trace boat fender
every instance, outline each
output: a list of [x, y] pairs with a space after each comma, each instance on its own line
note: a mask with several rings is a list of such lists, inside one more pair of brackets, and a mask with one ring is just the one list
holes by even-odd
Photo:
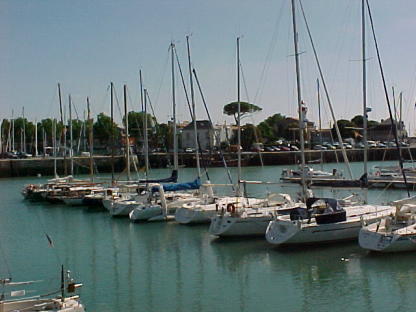
[[233, 212], [234, 214], [236, 209], [234, 204], [233, 203], [229, 203], [228, 205], [227, 203], [227, 212], [229, 212], [233, 214]]

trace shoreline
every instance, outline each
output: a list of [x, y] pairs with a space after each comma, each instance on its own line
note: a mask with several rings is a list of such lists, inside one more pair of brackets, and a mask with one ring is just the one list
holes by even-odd
[[[0, 178], [17, 177], [44, 175], [54, 175], [54, 157], [36, 157], [24, 159], [0, 159]], [[299, 151], [290, 151], [286, 152], [281, 151], [277, 152], [261, 152], [262, 162], [259, 153], [255, 152], [242, 152], [242, 160], [243, 166], [261, 166], [261, 161], [265, 166], [274, 165], [294, 165], [299, 163], [301, 155]], [[343, 163], [341, 150], [328, 150], [324, 151], [310, 150], [305, 150], [305, 156], [306, 162], [311, 164], [323, 162], [324, 163]], [[377, 148], [369, 150], [368, 157], [368, 161], [393, 161], [398, 159], [396, 148]], [[150, 164], [152, 168], [166, 168], [173, 163], [173, 153], [153, 153], [149, 155]], [[222, 160], [218, 154], [210, 153], [201, 153], [201, 167], [222, 167]], [[97, 171], [101, 173], [111, 172], [111, 156], [104, 156], [96, 155], [94, 158], [94, 166]], [[74, 174], [84, 174], [89, 172], [89, 157], [77, 157], [74, 157]], [[195, 155], [190, 153], [179, 153], [179, 162], [180, 166], [190, 168], [195, 167]], [[350, 149], [346, 150], [348, 158], [350, 162], [358, 162], [363, 161], [363, 149]], [[402, 148], [401, 152], [403, 159], [410, 161], [416, 158], [416, 147]], [[119, 155], [114, 157], [114, 162], [115, 172], [122, 172], [125, 168], [124, 156]], [[229, 167], [236, 167], [236, 153], [223, 153]], [[57, 157], [57, 171], [61, 174], [65, 171], [63, 157]], [[144, 165], [144, 161], [142, 156], [138, 154], [138, 159], [139, 167]], [[70, 161], [67, 157], [67, 172], [69, 172]]]

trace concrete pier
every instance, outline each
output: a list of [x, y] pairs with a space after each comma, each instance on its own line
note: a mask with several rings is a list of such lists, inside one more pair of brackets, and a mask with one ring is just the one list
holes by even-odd
[[[54, 159], [50, 157], [45, 158], [39, 157], [38, 158], [18, 159], [0, 159], [0, 178], [11, 177], [45, 175], [53, 175], [54, 171]], [[299, 151], [281, 152], [262, 152], [262, 157], [264, 165], [286, 165], [299, 164], [301, 155]], [[306, 163], [318, 163], [322, 160], [323, 163], [334, 163], [339, 162], [343, 167], [343, 161], [341, 150], [328, 150], [324, 151], [306, 150], [305, 155]], [[369, 150], [369, 161], [398, 160], [397, 151], [393, 148], [378, 148]], [[165, 168], [174, 162], [172, 153], [154, 153], [150, 155], [150, 164], [152, 168]], [[94, 156], [94, 169], [100, 173], [111, 172], [111, 156]], [[202, 153], [200, 165], [210, 167], [216, 166], [221, 167], [222, 163], [218, 153], [213, 152], [211, 153]], [[261, 164], [259, 154], [255, 152], [242, 152], [242, 163], [246, 166], [258, 166]], [[89, 157], [74, 157], [75, 169], [75, 174], [84, 174], [89, 172]], [[195, 157], [193, 153], [179, 153], [179, 164], [188, 167], [195, 167]], [[346, 151], [350, 162], [363, 161], [363, 149], [351, 149]], [[407, 160], [416, 159], [416, 147], [401, 149], [402, 157]], [[115, 172], [121, 172], [125, 167], [124, 156], [115, 156]], [[225, 153], [225, 157], [230, 167], [236, 165], [236, 153]], [[57, 170], [59, 175], [64, 175], [64, 163], [63, 158], [57, 158]], [[139, 155], [138, 160], [139, 167], [142, 167], [144, 163], [143, 157]], [[67, 159], [67, 171], [69, 174], [69, 159]]]

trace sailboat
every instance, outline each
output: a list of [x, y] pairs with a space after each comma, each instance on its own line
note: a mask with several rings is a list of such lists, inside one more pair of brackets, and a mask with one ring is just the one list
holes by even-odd
[[[212, 218], [209, 229], [210, 234], [221, 237], [240, 236], [251, 236], [264, 235], [269, 222], [273, 219], [274, 214], [278, 210], [282, 213], [287, 213], [291, 210], [297, 207], [288, 194], [273, 194], [267, 199], [250, 198], [242, 196], [241, 187], [242, 182], [248, 183], [241, 180], [241, 150], [239, 147], [238, 152], [238, 174], [237, 189], [235, 198], [224, 199], [216, 204], [220, 207]], [[237, 38], [237, 91], [238, 113], [237, 121], [238, 133], [238, 146], [241, 146], [240, 106], [240, 69], [239, 46], [240, 38]]]
[[[59, 293], [60, 293], [60, 296], [53, 296], [49, 294], [34, 296], [26, 296], [26, 291], [23, 289], [15, 289], [23, 286], [41, 282], [39, 281], [33, 281], [13, 282], [11, 278], [6, 278], [0, 279], [0, 285], [2, 288], [2, 293], [0, 293], [0, 312], [10, 312], [25, 311], [32, 312], [36, 311], [59, 312], [84, 312], [85, 310], [78, 295], [67, 295], [74, 293], [76, 289], [83, 285], [75, 282], [71, 277], [68, 270], [66, 276], [62, 265], [61, 270], [61, 274], [60, 289], [59, 289], [51, 294]], [[9, 291], [6, 292], [7, 289], [14, 289]]]
[[[189, 41], [189, 36], [186, 36], [187, 43], [190, 84], [192, 109], [191, 110], [192, 123], [194, 130], [194, 143], [197, 172], [198, 176], [194, 181], [183, 183], [179, 183], [171, 185], [161, 185], [157, 187], [164, 189], [162, 192], [157, 192], [159, 197], [158, 201], [166, 204], [166, 208], [161, 204], [156, 204], [152, 198], [155, 186], [153, 186], [148, 202], [134, 208], [129, 215], [131, 221], [152, 221], [156, 218], [158, 220], [169, 220], [173, 219], [173, 214], [185, 204], [200, 201], [204, 193], [189, 193], [180, 191], [193, 190], [199, 190], [201, 186], [201, 175], [199, 153], [199, 146], [197, 132], [197, 124], [193, 84], [191, 69], [191, 63]], [[175, 101], [174, 60], [175, 45], [171, 42], [170, 46], [172, 73], [172, 95], [173, 125], [174, 165], [174, 170], [178, 171], [178, 145], [176, 131], [176, 105]], [[212, 198], [212, 190], [209, 185], [206, 189], [208, 193], [208, 197]], [[189, 99], [184, 85], [185, 94], [189, 105]], [[180, 70], [182, 79], [183, 79], [182, 73]], [[169, 213], [169, 219], [167, 216]]]
[[[408, 251], [415, 250], [416, 226], [416, 196], [411, 197], [407, 181], [406, 173], [400, 151], [400, 147], [397, 133], [397, 129], [395, 125], [385, 82], [385, 79], [373, 23], [372, 15], [368, 1], [366, 1], [371, 27], [377, 55], [386, 100], [392, 125], [393, 133], [398, 154], [400, 169], [404, 183], [406, 187], [408, 198], [403, 199], [393, 202], [396, 208], [394, 213], [385, 217], [375, 224], [364, 224], [359, 234], [359, 243], [362, 248], [372, 251], [387, 252]], [[364, 0], [362, 0], [364, 13]]]
[[[269, 243], [276, 245], [305, 244], [314, 243], [332, 242], [342, 240], [357, 239], [363, 221], [369, 224], [376, 222], [382, 217], [386, 216], [394, 211], [394, 207], [388, 206], [348, 203], [343, 208], [338, 200], [330, 198], [325, 198], [305, 197], [306, 210], [299, 213], [294, 212], [289, 215], [283, 216], [278, 216], [268, 225], [266, 233], [266, 238]], [[298, 102], [300, 131], [303, 123], [302, 105], [298, 51], [295, 10], [295, 0], [292, 0], [292, 13], [296, 68]], [[365, 82], [363, 90], [364, 99], [364, 121], [366, 117]], [[364, 170], [366, 174], [366, 157], [365, 155]], [[363, 47], [363, 58], [365, 61], [365, 51]], [[314, 54], [317, 59], [316, 52], [313, 45]], [[302, 145], [302, 154], [304, 154], [304, 149]], [[303, 135], [301, 130], [300, 134], [302, 139]], [[308, 23], [306, 25], [309, 33]], [[304, 184], [304, 173], [302, 179]], [[322, 73], [320, 69], [321, 77], [322, 79]], [[325, 86], [324, 78], [322, 80]]]
[[416, 197], [414, 197], [393, 201], [392, 204], [396, 207], [396, 211], [383, 218], [378, 222], [366, 225], [360, 230], [359, 237], [359, 246], [370, 251], [385, 252], [389, 252], [412, 251], [416, 250]]

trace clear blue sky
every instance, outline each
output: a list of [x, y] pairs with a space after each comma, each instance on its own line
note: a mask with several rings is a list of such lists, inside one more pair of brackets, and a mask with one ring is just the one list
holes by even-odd
[[[222, 115], [222, 105], [236, 99], [235, 41], [237, 36], [241, 36], [241, 60], [246, 84], [242, 83], [242, 101], [248, 99], [263, 108], [262, 112], [247, 120], [257, 122], [277, 112], [289, 115], [296, 115], [295, 85], [290, 0], [261, 1], [247, 0], [208, 1], [168, 0], [116, 1], [92, 0], [0, 0], [0, 118], [10, 118], [12, 109], [20, 115], [23, 105], [29, 119], [41, 119], [52, 115], [58, 116], [56, 84], [61, 81], [65, 102], [70, 92], [79, 113], [85, 108], [85, 97], [90, 95], [93, 112], [109, 111], [109, 94], [107, 88], [110, 81], [114, 81], [121, 102], [123, 83], [128, 85], [130, 101], [128, 105], [138, 111], [138, 71], [141, 67], [159, 121], [166, 121], [171, 113], [170, 69], [168, 63], [168, 47], [171, 40], [175, 40], [182, 65], [186, 69], [185, 35], [190, 33], [193, 63], [198, 72], [211, 113], [216, 122], [232, 121]], [[338, 118], [349, 118], [361, 113], [361, 63], [356, 60], [361, 59], [360, 0], [303, 0]], [[404, 94], [404, 112], [406, 127], [410, 124], [413, 132], [415, 125], [416, 72], [414, 32], [416, 28], [416, 2], [412, 0], [372, 0], [372, 9], [388, 84]], [[303, 98], [309, 105], [309, 119], [317, 120], [316, 90], [317, 71], [303, 22], [298, 14], [302, 72]], [[378, 119], [388, 117], [372, 41], [368, 37], [368, 101], [373, 110], [369, 118]], [[189, 120], [182, 90], [178, 84], [179, 120]], [[197, 95], [198, 116], [205, 118], [200, 99]], [[328, 107], [323, 108], [324, 123], [329, 124]]]

